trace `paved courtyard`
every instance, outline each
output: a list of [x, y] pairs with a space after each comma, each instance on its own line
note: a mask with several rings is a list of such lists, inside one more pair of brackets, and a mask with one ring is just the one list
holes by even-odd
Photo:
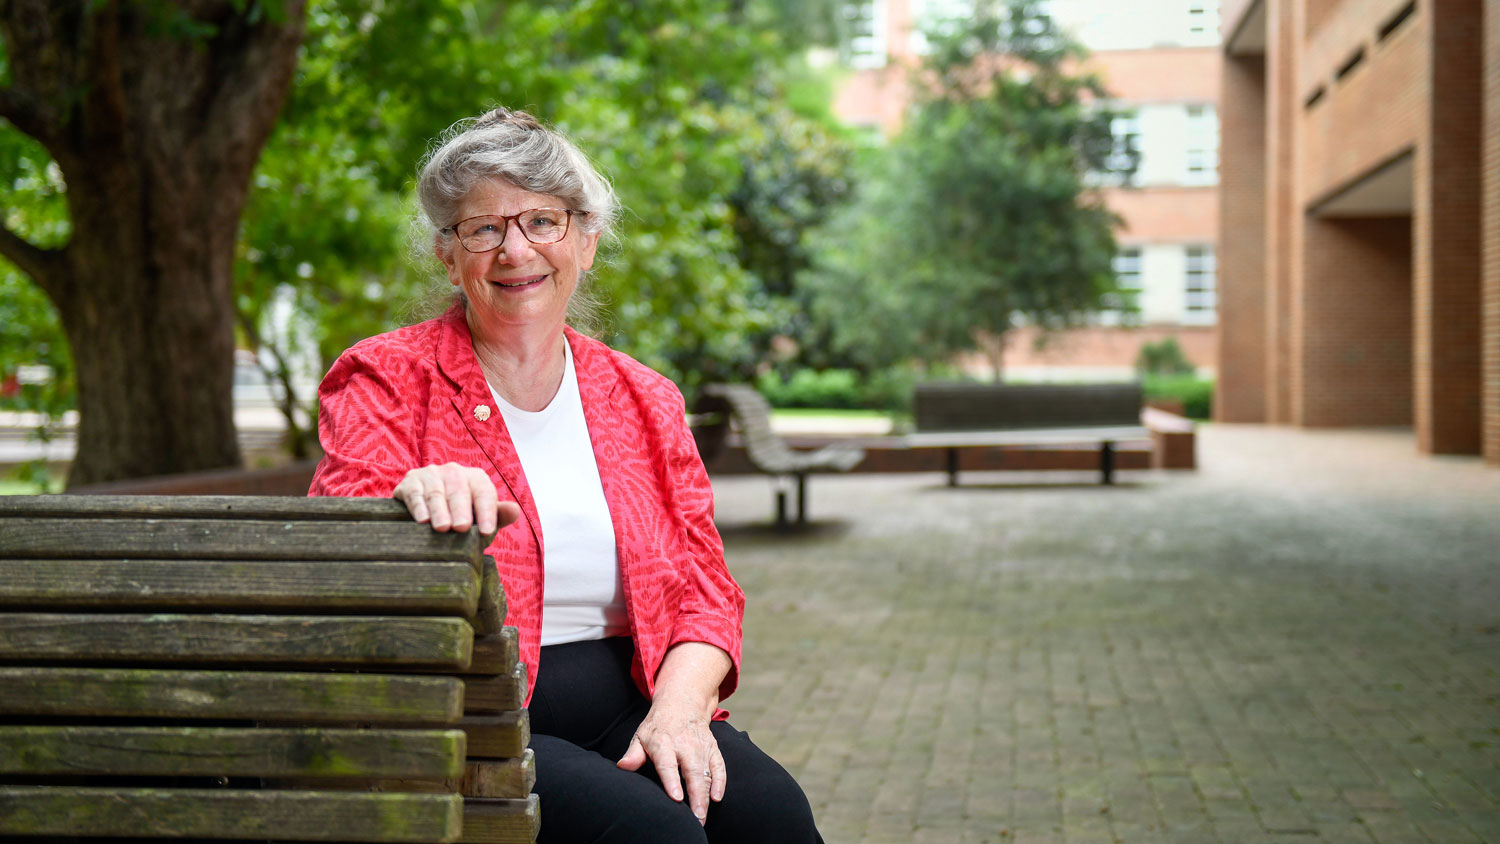
[[715, 479], [731, 570], [748, 592], [744, 680], [727, 704], [735, 722], [784, 763], [804, 784], [828, 842], [1500, 842], [1500, 471], [1468, 458], [1419, 458], [1407, 433], [1306, 431], [1214, 425], [1202, 431], [1198, 473], [1124, 473], [1117, 488], [1098, 487], [1089, 474], [973, 474], [955, 491], [937, 475], [817, 477], [810, 486], [813, 527], [788, 536], [771, 532], [769, 481], [751, 476]]

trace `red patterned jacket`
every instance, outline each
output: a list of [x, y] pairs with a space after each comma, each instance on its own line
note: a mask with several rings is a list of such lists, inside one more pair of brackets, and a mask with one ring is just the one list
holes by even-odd
[[[716, 645], [730, 655], [733, 666], [719, 689], [722, 701], [737, 685], [742, 640], [743, 594], [725, 566], [721, 539], [714, 525], [712, 490], [684, 417], [683, 398], [672, 381], [599, 342], [567, 329], [585, 416], [613, 524], [629, 620], [636, 649], [633, 678], [649, 699], [665, 651], [678, 642], [695, 641]], [[519, 627], [521, 658], [529, 668], [528, 703], [538, 672], [543, 589], [544, 540], [534, 502], [517, 455], [475, 355], [461, 305], [441, 317], [362, 341], [340, 356], [320, 385], [319, 435], [326, 454], [314, 476], [309, 495], [387, 497], [410, 468], [449, 462], [485, 469], [501, 494], [519, 503], [524, 518], [499, 531], [487, 552], [495, 558], [507, 598], [509, 623]], [[491, 410], [485, 420], [474, 412], [481, 404]]]

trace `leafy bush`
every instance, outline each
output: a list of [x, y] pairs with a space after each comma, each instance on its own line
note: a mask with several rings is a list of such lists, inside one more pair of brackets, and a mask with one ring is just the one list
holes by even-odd
[[884, 370], [864, 375], [853, 369], [835, 369], [817, 370], [805, 368], [794, 370], [789, 378], [784, 378], [774, 370], [763, 373], [756, 381], [756, 386], [774, 407], [797, 408], [875, 409], [903, 412], [909, 407], [916, 377], [913, 372], [901, 369]]
[[1180, 345], [1175, 337], [1168, 337], [1155, 343], [1147, 343], [1142, 346], [1135, 365], [1136, 370], [1145, 375], [1187, 375], [1195, 372], [1196, 368], [1192, 362], [1188, 360]]
[[1193, 375], [1148, 375], [1142, 380], [1146, 399], [1162, 399], [1180, 402], [1185, 416], [1195, 419], [1211, 419], [1214, 381], [1210, 379], [1203, 379]]

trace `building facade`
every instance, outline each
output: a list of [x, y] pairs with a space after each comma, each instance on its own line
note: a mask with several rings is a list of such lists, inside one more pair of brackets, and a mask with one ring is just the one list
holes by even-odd
[[[1103, 175], [1102, 184], [1108, 204], [1122, 219], [1114, 268], [1121, 288], [1133, 291], [1133, 309], [1101, 313], [1095, 325], [1042, 339], [1027, 330], [1014, 332], [1004, 358], [1008, 376], [1024, 378], [1127, 378], [1143, 344], [1174, 337], [1201, 372], [1216, 369], [1218, 187], [1220, 64], [1218, 2], [1207, 0], [1052, 0], [1048, 10], [1059, 24], [1091, 50], [1090, 67], [1100, 75], [1122, 117], [1114, 125], [1117, 148], [1135, 150], [1140, 163], [1129, 181]], [[911, 99], [909, 75], [926, 51], [923, 25], [965, 14], [965, 0], [867, 0], [845, 4], [853, 34], [848, 59], [852, 71], [836, 96], [835, 111], [846, 122], [888, 135], [898, 130]]]
[[1500, 465], [1500, 0], [1224, 0], [1222, 33], [1219, 383], [1214, 412], [1219, 420], [1318, 427], [1410, 426], [1423, 453], [1479, 454]]

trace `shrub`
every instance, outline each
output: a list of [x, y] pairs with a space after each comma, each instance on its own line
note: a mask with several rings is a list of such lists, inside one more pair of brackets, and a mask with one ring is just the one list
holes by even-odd
[[804, 368], [793, 371], [790, 378], [784, 378], [775, 371], [764, 372], [756, 381], [756, 386], [773, 407], [796, 408], [873, 409], [901, 412], [909, 407], [915, 378], [915, 373], [900, 369], [884, 370], [864, 375], [852, 369], [835, 369], [817, 370]]
[[1144, 344], [1139, 352], [1135, 366], [1136, 370], [1144, 375], [1187, 375], [1196, 372], [1196, 367], [1186, 357], [1180, 345], [1175, 337], [1168, 337], [1160, 341]]
[[1187, 417], [1195, 419], [1211, 419], [1214, 381], [1210, 379], [1203, 379], [1193, 375], [1148, 375], [1143, 378], [1143, 389], [1147, 399], [1168, 399], [1180, 402]]

